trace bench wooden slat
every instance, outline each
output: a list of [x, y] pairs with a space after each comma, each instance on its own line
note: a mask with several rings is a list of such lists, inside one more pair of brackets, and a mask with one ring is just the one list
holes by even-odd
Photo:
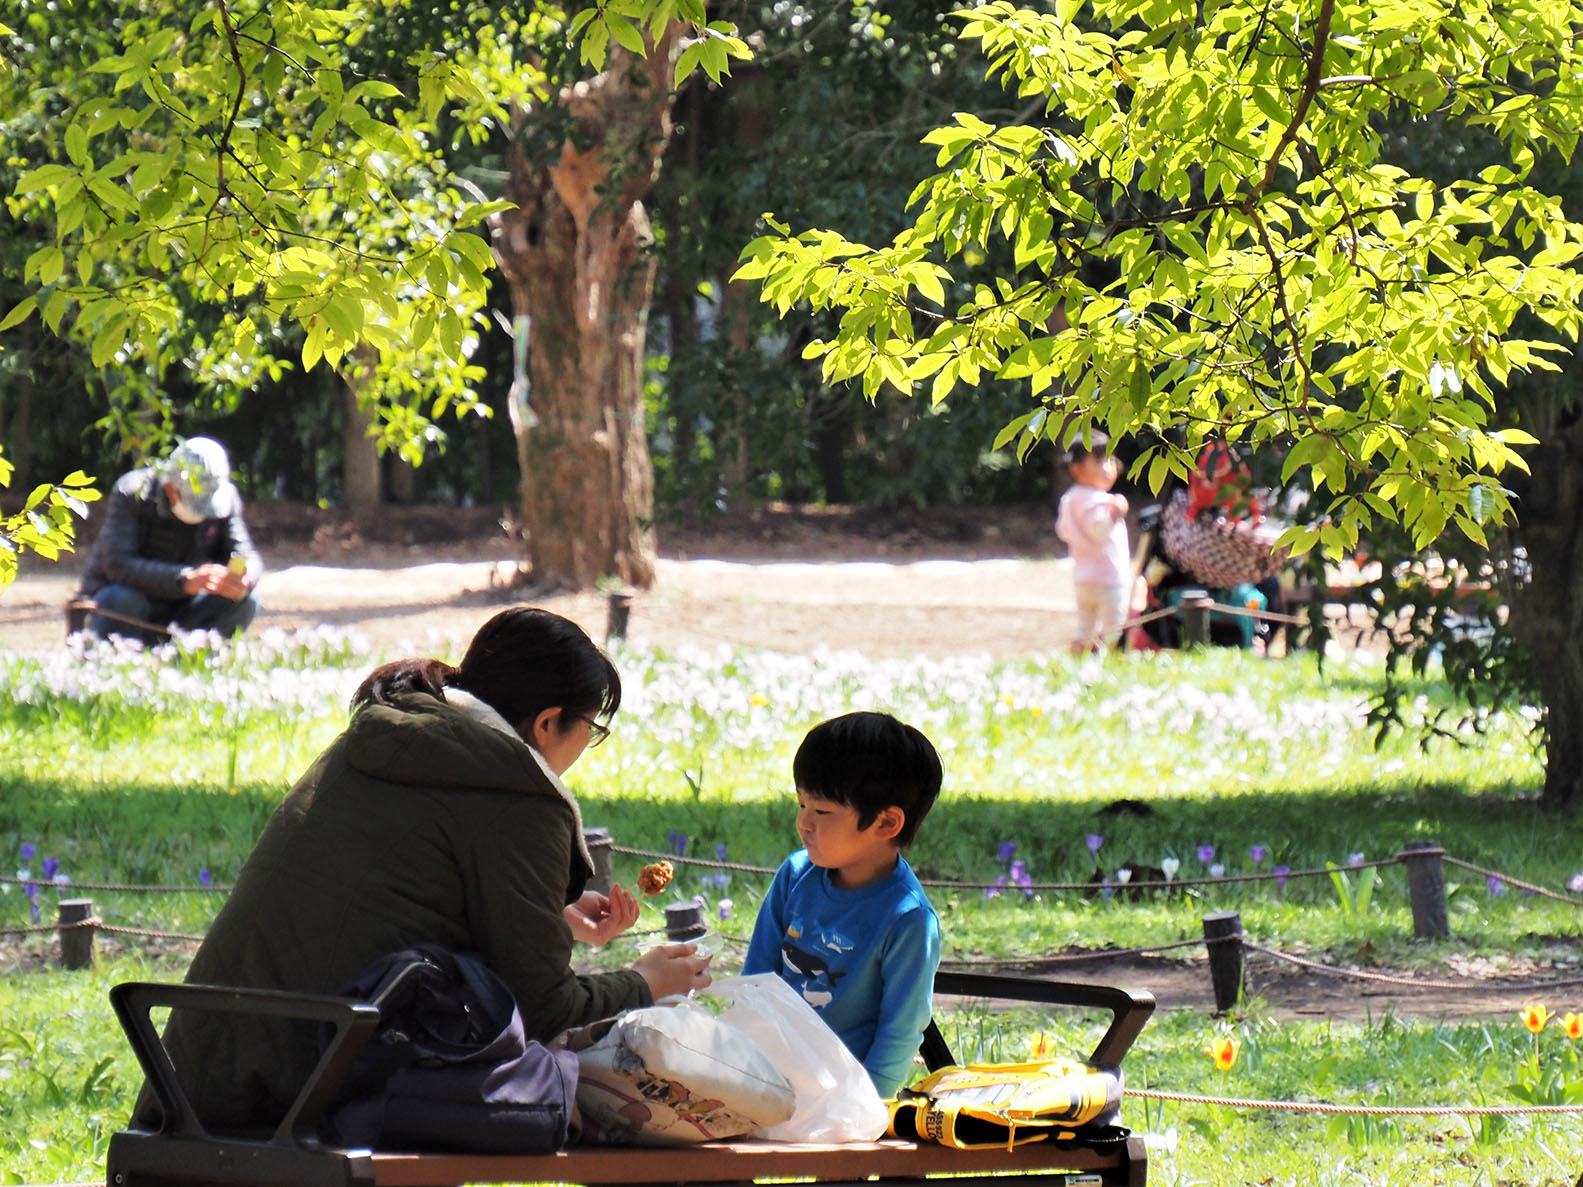
[[918, 1179], [931, 1175], [991, 1174], [1082, 1171], [1115, 1167], [1115, 1154], [1048, 1142], [1014, 1149], [966, 1151], [891, 1139], [878, 1142], [839, 1144], [782, 1144], [749, 1141], [721, 1142], [675, 1148], [579, 1147], [547, 1155], [511, 1156], [375, 1153], [371, 1162], [377, 1187], [455, 1187], [472, 1182], [515, 1183], [632, 1184], [658, 1181], [692, 1183], [743, 1183], [765, 1178], [799, 1178], [816, 1174], [821, 1183], [833, 1179], [861, 1180], [873, 1176]]

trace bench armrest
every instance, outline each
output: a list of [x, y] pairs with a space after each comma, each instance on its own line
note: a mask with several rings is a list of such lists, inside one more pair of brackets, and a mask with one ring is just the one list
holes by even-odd
[[205, 1139], [208, 1135], [179, 1080], [169, 1054], [149, 1015], [155, 1007], [294, 1019], [333, 1025], [336, 1032], [269, 1141], [279, 1146], [315, 1143], [321, 1116], [346, 1077], [354, 1059], [377, 1025], [380, 1016], [377, 1006], [338, 997], [206, 985], [142, 982], [123, 982], [110, 988], [111, 1004], [163, 1112], [162, 1134]]
[[[1110, 1010], [1113, 1019], [1087, 1060], [1093, 1064], [1119, 1065], [1157, 1006], [1152, 992], [1005, 974], [986, 974], [940, 970], [936, 974], [933, 986], [936, 993], [1041, 1004]], [[931, 1021], [920, 1050], [930, 1071], [956, 1062], [936, 1025]]]

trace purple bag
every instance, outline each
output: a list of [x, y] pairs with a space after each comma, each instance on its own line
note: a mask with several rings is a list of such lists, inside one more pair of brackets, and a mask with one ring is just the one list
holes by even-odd
[[340, 995], [377, 1004], [382, 1019], [355, 1063], [326, 1124], [327, 1137], [341, 1146], [387, 1150], [501, 1153], [546, 1153], [565, 1146], [577, 1086], [578, 1060], [570, 1051], [550, 1051], [527, 1037], [510, 988], [475, 955], [452, 953], [435, 945], [422, 945], [384, 956], [339, 990]]

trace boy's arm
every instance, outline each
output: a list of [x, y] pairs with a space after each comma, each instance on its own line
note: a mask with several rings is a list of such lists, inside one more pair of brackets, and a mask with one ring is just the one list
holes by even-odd
[[742, 969], [742, 976], [762, 973], [779, 973], [781, 969], [780, 945], [784, 930], [783, 910], [787, 883], [787, 866], [784, 862], [772, 880], [771, 886], [760, 906]]
[[940, 959], [940, 933], [938, 920], [931, 910], [917, 909], [902, 916], [893, 930], [881, 959], [882, 992], [873, 1044], [861, 1061], [882, 1098], [891, 1098], [910, 1076], [913, 1062], [932, 1013], [932, 985]]

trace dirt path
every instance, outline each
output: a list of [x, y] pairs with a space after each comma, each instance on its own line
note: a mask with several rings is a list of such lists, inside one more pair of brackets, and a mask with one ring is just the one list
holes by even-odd
[[[791, 534], [782, 523], [758, 533], [741, 529], [719, 535], [675, 534], [660, 556], [655, 587], [635, 593], [628, 634], [667, 647], [726, 644], [804, 652], [819, 646], [888, 655], [984, 652], [1000, 658], [1063, 648], [1072, 628], [1070, 562], [1055, 556], [1041, 512], [1006, 513], [1016, 528], [955, 541], [807, 526]], [[545, 595], [511, 585], [515, 553], [510, 540], [467, 519], [455, 534], [408, 544], [301, 533], [260, 544], [270, 567], [258, 589], [263, 609], [257, 628], [301, 628], [324, 624], [358, 629], [377, 649], [429, 651], [439, 641], [462, 644], [488, 615], [513, 602], [532, 601], [579, 621], [597, 641], [606, 637], [607, 600], [597, 593]], [[78, 583], [79, 556], [52, 563], [26, 555], [17, 582], [0, 596], [0, 648], [30, 649], [57, 645], [64, 636], [64, 607]]]

